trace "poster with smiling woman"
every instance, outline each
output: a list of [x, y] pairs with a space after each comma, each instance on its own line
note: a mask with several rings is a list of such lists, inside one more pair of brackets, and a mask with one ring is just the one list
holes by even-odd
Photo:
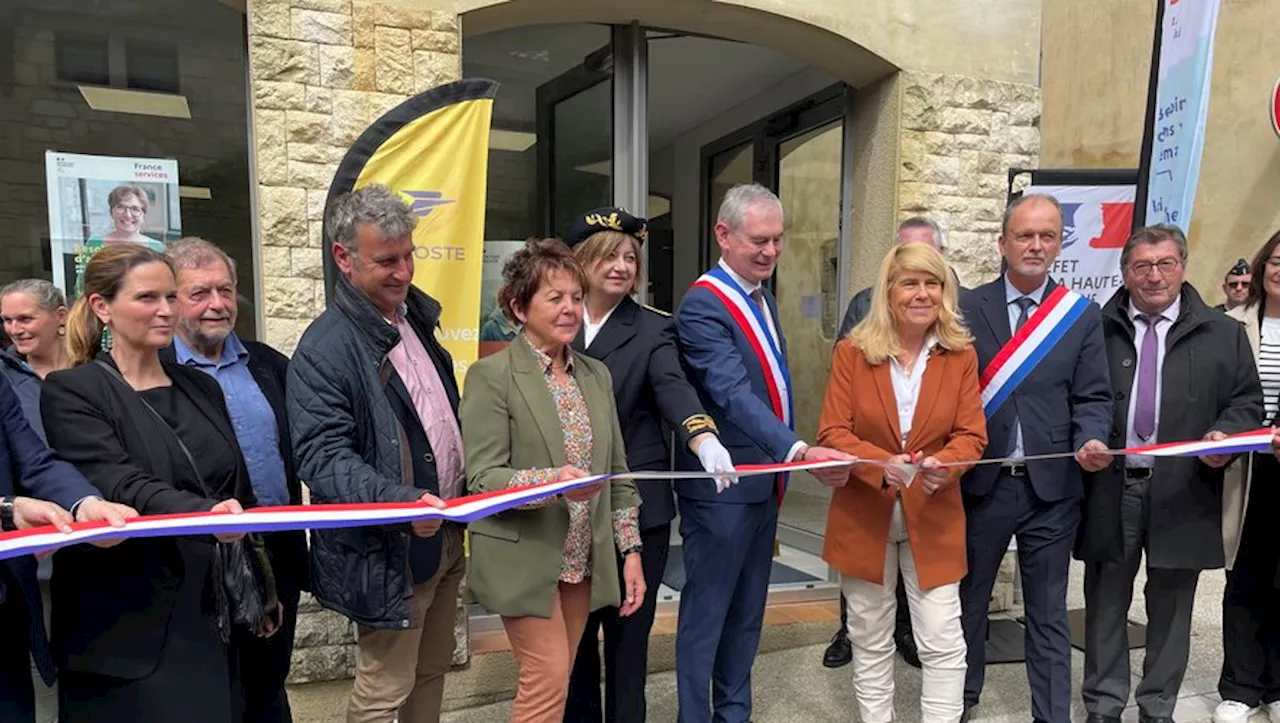
[[126, 158], [50, 152], [46, 153], [47, 192], [50, 228], [50, 247], [53, 281], [71, 299], [79, 294], [80, 273], [93, 253], [107, 245], [122, 243], [145, 245], [162, 252], [168, 243], [181, 236], [177, 161], [168, 159]]

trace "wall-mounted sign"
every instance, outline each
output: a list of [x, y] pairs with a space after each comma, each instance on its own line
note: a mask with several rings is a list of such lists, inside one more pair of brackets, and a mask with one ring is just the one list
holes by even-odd
[[1278, 78], [1271, 95], [1270, 110], [1270, 116], [1274, 131], [1280, 136], [1280, 78]]

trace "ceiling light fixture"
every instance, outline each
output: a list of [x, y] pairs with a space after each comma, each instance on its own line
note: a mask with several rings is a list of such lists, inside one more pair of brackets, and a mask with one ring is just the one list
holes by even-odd
[[208, 200], [212, 199], [211, 189], [207, 187], [179, 185], [179, 194], [180, 198]]

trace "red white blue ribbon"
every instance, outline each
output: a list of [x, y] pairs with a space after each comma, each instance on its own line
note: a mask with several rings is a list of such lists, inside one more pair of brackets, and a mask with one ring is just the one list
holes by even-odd
[[593, 475], [577, 479], [525, 486], [466, 496], [447, 501], [443, 510], [416, 502], [402, 503], [327, 504], [251, 508], [241, 513], [213, 512], [148, 515], [132, 519], [122, 528], [115, 528], [104, 522], [78, 522], [71, 525], [73, 531], [65, 534], [52, 525], [0, 534], [0, 560], [102, 539], [133, 538], [338, 528], [404, 523], [428, 519], [441, 519], [467, 523], [606, 480], [629, 480], [704, 479], [809, 470], [849, 464], [844, 462], [798, 462], [773, 465], [739, 465], [733, 473], [677, 472], [635, 472]]
[[[732, 473], [677, 472], [635, 472], [599, 475], [471, 495], [447, 501], [443, 510], [418, 503], [327, 504], [252, 508], [241, 513], [213, 512], [149, 515], [129, 520], [123, 528], [114, 528], [104, 522], [73, 522], [71, 533], [64, 533], [52, 526], [0, 533], [0, 560], [48, 551], [93, 540], [339, 528], [394, 524], [435, 518], [467, 523], [576, 489], [611, 480], [678, 480], [777, 474], [861, 464], [887, 466], [884, 461], [860, 460], [853, 462], [839, 461], [799, 462], [765, 465], [738, 465]], [[1203, 440], [1165, 443], [1113, 450], [1112, 454], [1178, 457], [1238, 454], [1248, 452], [1271, 452], [1272, 429], [1266, 428], [1233, 435], [1217, 441]], [[991, 459], [946, 463], [943, 467], [962, 466], [1072, 456], [1070, 452], [1016, 459]]]
[[979, 379], [985, 416], [990, 420], [1016, 388], [1066, 334], [1076, 320], [1083, 314], [1089, 303], [1088, 299], [1062, 285], [1058, 285], [1043, 301], [1027, 321], [1000, 350], [987, 366]]

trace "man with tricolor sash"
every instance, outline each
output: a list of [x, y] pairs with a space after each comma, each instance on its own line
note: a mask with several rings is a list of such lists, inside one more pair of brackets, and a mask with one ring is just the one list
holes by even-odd
[[[1050, 279], [1048, 273], [1061, 249], [1063, 218], [1061, 205], [1051, 196], [1031, 194], [1013, 200], [1005, 212], [999, 246], [1006, 270], [1001, 277], [964, 295], [960, 305], [979, 356], [981, 388], [989, 438], [984, 458], [1001, 462], [978, 465], [962, 479], [962, 488], [967, 520], [968, 574], [961, 584], [962, 618], [968, 650], [964, 719], [978, 702], [984, 682], [988, 605], [1000, 565], [1011, 539], [1016, 537], [1027, 624], [1025, 648], [1034, 720], [1063, 723], [1070, 721], [1071, 651], [1066, 602], [1070, 557], [1080, 518], [1083, 487], [1081, 468], [1095, 472], [1111, 462], [1105, 443], [1111, 428], [1112, 400], [1098, 305]], [[1035, 459], [1036, 455], [1073, 453], [1075, 458]]]
[[[1135, 578], [1145, 552], [1147, 633], [1142, 676], [1134, 691], [1140, 723], [1171, 723], [1189, 658], [1192, 615], [1200, 571], [1224, 567], [1224, 467], [1233, 459], [1229, 448], [1194, 456], [1125, 455], [1105, 469], [1086, 478], [1084, 513], [1076, 556], [1084, 561], [1085, 625], [1086, 648], [1082, 695], [1090, 723], [1118, 723], [1129, 700], [1132, 680], [1126, 631]], [[1185, 278], [1188, 249], [1184, 233], [1175, 226], [1159, 225], [1137, 230], [1124, 245], [1120, 261], [1125, 286], [1103, 307], [1102, 322], [1115, 407], [1110, 426], [1110, 448], [1121, 449], [1202, 439], [1214, 441], [1263, 426], [1263, 391], [1245, 327], [1236, 319], [1210, 308]], [[1226, 716], [1235, 706], [1221, 706], [1214, 720], [1247, 719], [1250, 706], [1223, 697], [1245, 709]], [[1276, 484], [1276, 480], [1254, 478], [1254, 484]]]
[[[684, 297], [675, 316], [682, 361], [707, 413], [715, 420], [722, 441], [736, 464], [853, 459], [838, 450], [806, 445], [794, 432], [790, 379], [775, 299], [764, 284], [773, 274], [783, 244], [783, 214], [780, 200], [768, 189], [754, 184], [729, 189], [719, 210], [714, 232], [722, 254], [719, 265], [702, 275]], [[681, 594], [676, 649], [680, 723], [745, 723], [751, 719], [752, 702], [750, 676], [761, 632], [778, 517], [787, 479], [783, 475], [743, 477], [738, 484], [720, 493], [712, 481], [689, 480], [676, 484], [686, 582]], [[812, 472], [819, 481], [831, 486], [846, 484], [850, 471], [846, 466]]]

